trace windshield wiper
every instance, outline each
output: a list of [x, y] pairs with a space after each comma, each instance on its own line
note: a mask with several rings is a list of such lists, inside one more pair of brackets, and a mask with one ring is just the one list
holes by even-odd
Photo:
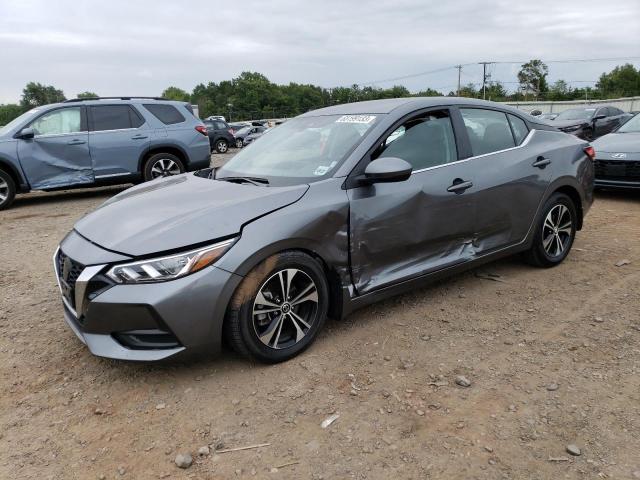
[[247, 183], [252, 184], [257, 186], [268, 185], [269, 183], [268, 179], [259, 177], [239, 176], [231, 176], [227, 177], [220, 177], [216, 178], [217, 180], [233, 182], [238, 183]]

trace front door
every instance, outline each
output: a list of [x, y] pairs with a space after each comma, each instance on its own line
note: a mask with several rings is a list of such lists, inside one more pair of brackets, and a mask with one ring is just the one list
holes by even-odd
[[439, 110], [418, 115], [409, 119], [391, 133], [372, 154], [370, 159], [396, 157], [406, 160], [413, 166], [413, 172], [408, 180], [396, 183], [382, 183], [350, 189], [348, 193], [350, 204], [350, 245], [352, 276], [357, 292], [361, 294], [410, 278], [458, 264], [471, 259], [473, 254], [474, 198], [474, 186], [467, 183], [466, 162], [459, 162], [454, 134], [448, 110]]
[[34, 120], [29, 126], [34, 130], [35, 136], [31, 139], [22, 139], [18, 141], [18, 156], [29, 183], [32, 189], [48, 189], [81, 184], [90, 184], [94, 182], [94, 178], [88, 142], [87, 124], [83, 106], [70, 106], [49, 111]]

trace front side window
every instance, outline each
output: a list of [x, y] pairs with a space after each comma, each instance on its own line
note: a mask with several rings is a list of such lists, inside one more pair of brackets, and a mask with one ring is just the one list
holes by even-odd
[[395, 157], [403, 159], [412, 165], [414, 171], [446, 164], [458, 160], [454, 133], [450, 118], [446, 111], [438, 111], [419, 116], [406, 122], [391, 133], [377, 149], [372, 158], [384, 158]]
[[36, 135], [48, 135], [74, 133], [81, 131], [81, 107], [71, 107], [69, 108], [57, 109], [40, 117], [34, 121], [31, 125]]
[[461, 108], [460, 110], [470, 141], [473, 155], [476, 156], [499, 151], [514, 147], [515, 143], [507, 117], [505, 113], [491, 110], [479, 109]]
[[93, 119], [93, 125], [92, 130], [95, 131], [116, 130], [133, 128], [132, 117], [132, 113], [130, 107], [126, 105], [102, 105], [100, 106], [93, 106], [89, 107], [91, 111], [91, 115]]
[[516, 144], [519, 145], [522, 143], [528, 134], [529, 130], [526, 124], [523, 120], [518, 117], [514, 115], [508, 115], [509, 122], [510, 122]]
[[380, 116], [372, 115], [327, 115], [321, 116], [295, 118], [268, 132], [257, 142], [242, 150], [217, 171], [216, 178], [240, 176], [247, 177], [259, 177], [268, 179], [271, 185], [288, 185], [304, 183], [320, 180], [328, 176], [338, 168], [348, 155], [360, 142], [378, 120]]

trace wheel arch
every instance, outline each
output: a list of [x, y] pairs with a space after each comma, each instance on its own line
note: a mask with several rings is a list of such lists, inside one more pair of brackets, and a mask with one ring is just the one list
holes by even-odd
[[584, 214], [581, 197], [578, 191], [574, 186], [568, 185], [563, 185], [556, 188], [551, 194], [560, 193], [567, 195], [573, 203], [575, 208], [578, 215], [577, 222], [576, 226], [577, 230], [581, 230], [583, 225]]
[[160, 145], [154, 145], [151, 147], [140, 156], [138, 164], [138, 172], [140, 175], [144, 175], [144, 169], [150, 157], [158, 153], [167, 153], [172, 154], [179, 158], [183, 162], [185, 169], [187, 169], [189, 162], [188, 154], [180, 147], [174, 144], [162, 144]]
[[15, 184], [17, 192], [25, 192], [29, 190], [28, 184], [24, 181], [22, 176], [18, 170], [13, 164], [2, 157], [0, 157], [0, 170], [4, 171], [11, 177]]

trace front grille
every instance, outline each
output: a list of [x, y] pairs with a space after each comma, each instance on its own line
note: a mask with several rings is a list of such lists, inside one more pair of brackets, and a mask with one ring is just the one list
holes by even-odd
[[84, 269], [83, 265], [75, 261], [65, 254], [60, 250], [57, 257], [58, 277], [62, 294], [69, 304], [74, 310], [76, 309], [75, 300], [75, 286], [78, 278]]
[[628, 161], [606, 160], [596, 160], [595, 165], [595, 178], [601, 180], [624, 181], [640, 181], [640, 161]]

